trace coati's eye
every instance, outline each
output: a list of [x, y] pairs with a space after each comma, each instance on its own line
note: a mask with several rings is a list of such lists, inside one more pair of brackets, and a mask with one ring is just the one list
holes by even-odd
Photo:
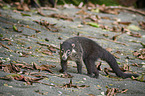
[[65, 51], [62, 49], [61, 52], [62, 53]]
[[67, 52], [67, 55], [70, 55], [71, 51], [69, 49]]

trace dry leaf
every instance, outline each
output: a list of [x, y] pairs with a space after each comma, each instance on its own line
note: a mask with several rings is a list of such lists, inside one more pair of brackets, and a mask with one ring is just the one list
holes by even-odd
[[131, 65], [134, 66], [140, 67], [137, 63], [135, 63], [133, 64]]
[[91, 86], [83, 85], [79, 86], [77, 85], [73, 85], [72, 83], [72, 79], [69, 80], [71, 81], [67, 84], [65, 84], [61, 87], [69, 88], [73, 88], [71, 87], [76, 88], [84, 88], [89, 87]]
[[53, 13], [53, 14], [47, 16], [49, 17], [53, 17], [54, 18], [66, 20], [71, 21], [73, 21], [73, 19], [74, 18], [63, 15]]
[[100, 63], [96, 65], [98, 66], [96, 66], [98, 70], [102, 71], [100, 70], [103, 70], [101, 68], [102, 62], [98, 62]]
[[130, 36], [141, 38], [142, 37], [140, 33], [134, 32], [130, 32]]
[[37, 65], [34, 61], [33, 63], [33, 68], [37, 70], [40, 70], [41, 69], [39, 65]]
[[105, 49], [109, 52], [112, 52], [112, 48], [107, 48]]
[[58, 28], [54, 26], [57, 24], [52, 24], [48, 22], [45, 20], [41, 20], [40, 22], [36, 20], [33, 21], [43, 26], [49, 30], [50, 31], [54, 32], [58, 32]]
[[130, 22], [118, 22], [118, 24], [129, 25], [132, 23]]
[[113, 96], [117, 94], [118, 93], [125, 93], [129, 90], [128, 89], [124, 89], [120, 90], [117, 88], [107, 88], [106, 95], [109, 96]]
[[104, 68], [104, 72], [108, 75], [109, 75], [108, 69], [106, 68]]
[[89, 15], [89, 13], [88, 13], [83, 10], [80, 10], [75, 14], [80, 15]]
[[51, 51], [47, 50], [42, 50], [44, 51], [40, 51], [44, 54], [49, 55], [53, 55], [53, 53]]
[[143, 22], [139, 22], [139, 24], [141, 27], [141, 28], [145, 30], [145, 22], [141, 21]]
[[70, 74], [66, 73], [64, 74], [60, 74], [59, 77], [66, 78], [72, 78], [74, 77]]
[[141, 49], [143, 50], [135, 51], [134, 50], [133, 55], [142, 60], [145, 60], [145, 49]]
[[10, 65], [11, 63], [11, 67], [14, 72], [20, 72], [21, 70], [21, 69], [11, 62]]

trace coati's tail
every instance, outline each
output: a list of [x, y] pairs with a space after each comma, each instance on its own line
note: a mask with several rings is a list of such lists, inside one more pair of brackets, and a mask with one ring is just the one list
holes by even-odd
[[118, 65], [116, 60], [112, 54], [111, 54], [107, 51], [103, 49], [103, 50], [102, 54], [103, 52], [101, 59], [102, 59], [108, 63], [118, 77], [127, 78], [131, 78], [132, 76], [137, 77], [140, 75], [136, 74], [128, 74], [121, 71]]

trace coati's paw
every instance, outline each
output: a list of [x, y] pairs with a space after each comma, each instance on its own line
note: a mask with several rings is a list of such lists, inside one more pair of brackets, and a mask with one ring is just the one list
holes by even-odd
[[59, 72], [62, 73], [65, 71], [62, 69], [60, 69]]
[[82, 74], [82, 72], [78, 72], [77, 74]]
[[94, 78], [98, 79], [99, 77], [99, 75], [95, 75]]
[[86, 74], [90, 77], [93, 78], [98, 78], [100, 76], [98, 75], [90, 74]]
[[94, 74], [86, 74], [90, 77], [93, 78], [94, 76]]

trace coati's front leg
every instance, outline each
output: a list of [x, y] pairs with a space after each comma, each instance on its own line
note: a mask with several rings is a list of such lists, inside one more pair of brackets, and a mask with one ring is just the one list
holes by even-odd
[[65, 73], [66, 73], [67, 69], [67, 60], [62, 60], [61, 58], [61, 67], [62, 69], [58, 72]]
[[[87, 58], [83, 60], [85, 61], [84, 62], [86, 66], [88, 74], [87, 72], [87, 74], [91, 77], [93, 77], [98, 78], [99, 74], [99, 72], [96, 67], [95, 64], [95, 60], [94, 60], [91, 58]], [[95, 75], [95, 76], [92, 75], [96, 74]]]
[[81, 59], [80, 61], [76, 61], [77, 66], [77, 70], [79, 74], [82, 74], [82, 63], [83, 61]]

